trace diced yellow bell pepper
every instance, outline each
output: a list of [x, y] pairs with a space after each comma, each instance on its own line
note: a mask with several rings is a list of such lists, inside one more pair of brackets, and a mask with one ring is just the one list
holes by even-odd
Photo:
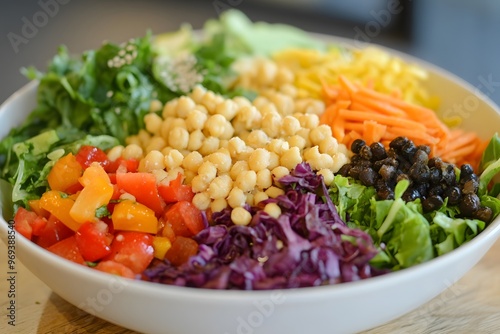
[[166, 237], [155, 236], [153, 239], [154, 256], [159, 259], [162, 260], [164, 259], [165, 255], [172, 245], [170, 240]]
[[156, 234], [158, 230], [158, 219], [157, 219], [154, 211], [146, 206], [140, 203], [129, 200], [124, 200], [115, 205], [112, 215], [112, 220], [114, 229], [119, 230], [142, 232]]
[[77, 231], [81, 224], [81, 223], [73, 219], [70, 214], [70, 211], [74, 204], [74, 200], [68, 197], [66, 197], [60, 192], [55, 190], [51, 190], [44, 193], [40, 199], [40, 207], [45, 210], [49, 212], [59, 220], [73, 231]]
[[97, 163], [94, 163], [86, 169], [79, 182], [85, 187], [81, 191], [76, 199], [74, 204], [70, 211], [70, 214], [73, 219], [81, 223], [87, 222], [93, 222], [97, 220], [95, 212], [98, 208], [108, 204], [113, 194], [114, 190], [109, 178], [102, 166]]

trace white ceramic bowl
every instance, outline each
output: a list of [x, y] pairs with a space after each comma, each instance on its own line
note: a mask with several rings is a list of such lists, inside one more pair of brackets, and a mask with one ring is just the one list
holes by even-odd
[[[259, 291], [217, 291], [161, 285], [147, 282], [123, 279], [87, 268], [62, 259], [18, 235], [16, 239], [17, 255], [24, 265], [61, 297], [76, 306], [107, 321], [144, 333], [218, 333], [350, 333], [368, 329], [387, 322], [415, 309], [440, 293], [465, 274], [488, 250], [500, 234], [500, 219], [496, 219], [479, 235], [470, 242], [445, 255], [409, 269], [362, 281], [337, 285], [289, 290]], [[476, 92], [472, 87], [453, 75], [416, 59], [402, 55], [411, 61], [419, 63], [430, 72], [428, 87], [431, 92], [439, 96], [442, 102], [442, 110], [452, 110], [454, 105], [475, 106], [463, 123], [463, 128], [477, 132], [486, 140], [500, 127], [500, 110], [487, 98]], [[35, 106], [37, 84], [32, 82], [16, 93], [0, 107], [0, 137], [5, 136], [11, 128], [19, 124]], [[6, 241], [7, 223], [0, 217], [0, 233]], [[350, 44], [349, 40], [328, 38], [333, 41]]]

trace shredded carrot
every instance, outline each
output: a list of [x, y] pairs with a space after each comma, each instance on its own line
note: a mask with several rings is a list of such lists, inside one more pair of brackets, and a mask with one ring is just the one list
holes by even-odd
[[416, 145], [428, 145], [431, 149], [431, 156], [439, 156], [449, 162], [459, 165], [469, 163], [476, 169], [482, 153], [487, 143], [473, 133], [457, 129], [451, 130], [439, 119], [433, 110], [406, 102], [402, 97], [401, 92], [395, 91], [391, 94], [380, 93], [368, 87], [364, 87], [350, 81], [345, 76], [339, 75], [339, 85], [331, 85], [322, 81], [326, 107], [325, 111], [320, 118], [320, 123], [330, 125], [333, 134], [336, 139], [349, 147], [355, 139], [361, 138], [369, 144], [380, 141], [386, 148], [395, 137], [404, 136], [414, 141]]

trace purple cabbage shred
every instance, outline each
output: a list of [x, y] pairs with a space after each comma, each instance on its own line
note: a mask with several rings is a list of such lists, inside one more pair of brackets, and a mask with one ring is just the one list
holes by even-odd
[[[199, 244], [199, 252], [186, 263], [178, 267], [173, 266], [167, 261], [157, 261], [144, 272], [149, 281], [180, 286], [217, 289], [263, 290], [268, 289], [294, 288], [327, 285], [360, 280], [381, 274], [382, 272], [370, 266], [369, 262], [378, 252], [370, 236], [361, 230], [349, 228], [340, 218], [335, 207], [330, 198], [322, 177], [313, 172], [308, 164], [302, 162], [287, 176], [280, 179], [280, 183], [284, 186], [285, 194], [273, 199], [266, 200], [257, 207], [247, 207], [253, 217], [249, 225], [245, 226], [234, 225], [230, 218], [231, 209], [226, 209], [213, 215], [211, 225], [194, 237]], [[277, 203], [283, 213], [276, 219], [262, 210], [266, 203]]]

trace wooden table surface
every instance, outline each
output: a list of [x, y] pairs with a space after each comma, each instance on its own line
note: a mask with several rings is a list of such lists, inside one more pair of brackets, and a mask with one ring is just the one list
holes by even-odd
[[[410, 313], [380, 327], [364, 332], [365, 334], [400, 333], [500, 333], [500, 239], [478, 264], [460, 280], [428, 303]], [[53, 292], [18, 261], [17, 265], [16, 308], [16, 327], [9, 326], [6, 314], [9, 301], [7, 287], [8, 273], [6, 247], [4, 243], [0, 242], [0, 333], [136, 333], [94, 317], [82, 311], [65, 301]]]

